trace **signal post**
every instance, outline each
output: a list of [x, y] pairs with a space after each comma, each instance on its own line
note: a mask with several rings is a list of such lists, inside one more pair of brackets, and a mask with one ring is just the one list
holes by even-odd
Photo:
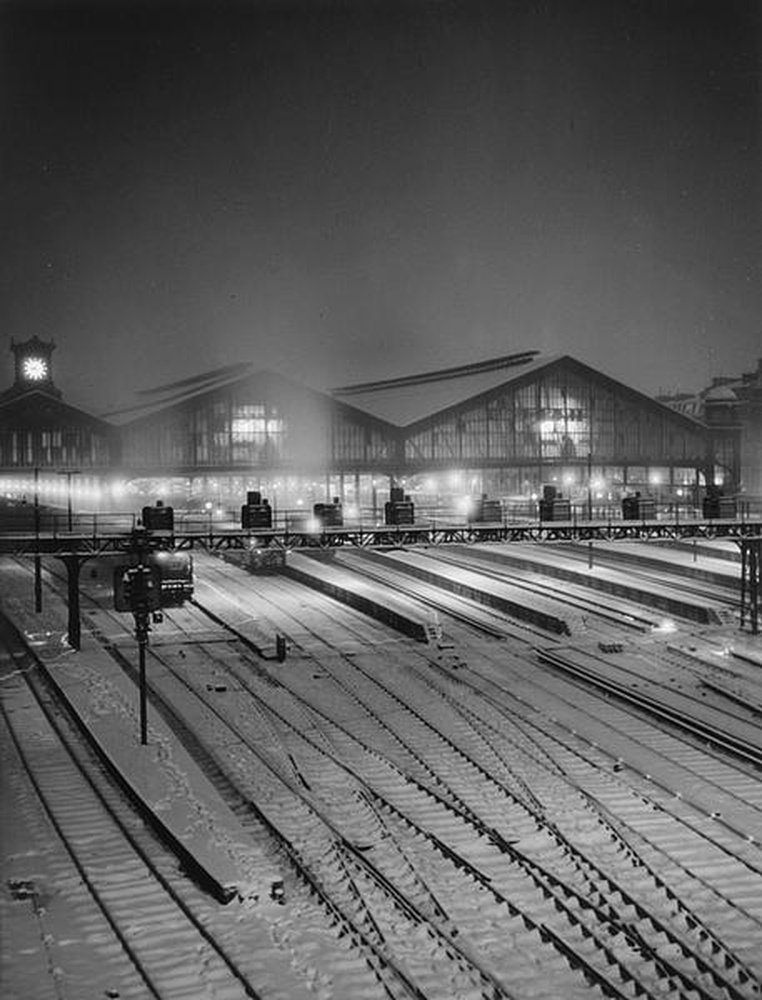
[[[130, 544], [126, 551], [132, 562], [115, 567], [113, 578], [114, 610], [133, 613], [134, 633], [138, 645], [139, 669], [140, 739], [142, 745], [147, 744], [147, 703], [146, 656], [151, 622], [157, 623], [163, 620], [161, 609], [164, 605], [162, 590], [162, 574], [159, 564], [149, 562], [149, 556], [162, 546], [162, 539], [151, 535], [152, 530], [173, 532], [173, 509], [158, 503], [156, 508], [147, 507], [143, 509], [143, 527], [133, 531]], [[177, 607], [193, 588], [188, 587], [183, 591], [180, 601], [175, 594], [168, 595], [167, 602]]]
[[147, 744], [146, 650], [150, 628], [149, 615], [158, 613], [161, 605], [161, 582], [158, 569], [145, 564], [149, 543], [146, 531], [139, 529], [133, 532], [131, 547], [126, 551], [137, 560], [134, 564], [118, 566], [114, 571], [114, 606], [116, 611], [128, 611], [133, 614], [135, 638], [138, 644], [139, 660], [140, 717], [141, 744]]

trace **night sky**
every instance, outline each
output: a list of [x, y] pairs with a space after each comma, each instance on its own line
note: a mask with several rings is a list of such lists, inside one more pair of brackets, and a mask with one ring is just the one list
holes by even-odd
[[753, 370], [762, 354], [762, 109], [760, 81], [762, 6], [755, 0], [522, 0], [442, 2], [362, 2], [74, 3], [0, 3], [0, 271], [1, 389], [12, 382], [11, 338], [53, 338], [56, 381], [67, 401], [96, 413], [132, 400], [133, 392], [241, 360], [281, 372], [315, 388], [423, 371], [525, 350], [568, 353], [645, 392], [701, 389], [713, 376]]

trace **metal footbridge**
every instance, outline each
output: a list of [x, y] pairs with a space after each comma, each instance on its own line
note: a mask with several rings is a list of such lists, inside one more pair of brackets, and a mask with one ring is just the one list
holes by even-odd
[[[746, 610], [753, 633], [758, 633], [762, 567], [762, 519], [720, 520], [574, 520], [561, 522], [543, 521], [472, 523], [423, 522], [405, 525], [361, 524], [313, 529], [278, 528], [244, 529], [212, 523], [187, 529], [180, 525], [170, 532], [149, 532], [151, 547], [178, 550], [201, 549], [210, 552], [242, 550], [286, 553], [290, 550], [329, 550], [341, 548], [389, 548], [484, 543], [533, 543], [619, 541], [643, 541], [728, 540], [738, 544], [741, 556], [741, 588], [742, 622]], [[0, 524], [0, 555], [35, 558], [36, 604], [41, 607], [40, 559], [44, 556], [60, 558], [68, 571], [69, 643], [79, 649], [80, 635], [79, 604], [79, 575], [82, 564], [92, 558], [133, 552], [136, 532], [121, 524], [116, 531], [106, 516], [85, 525], [72, 524], [73, 530], [45, 530], [44, 521], [36, 531], [3, 531]]]

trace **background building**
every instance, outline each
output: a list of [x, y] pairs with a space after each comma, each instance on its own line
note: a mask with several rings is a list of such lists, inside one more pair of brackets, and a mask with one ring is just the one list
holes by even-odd
[[740, 468], [739, 479], [739, 489], [747, 498], [762, 499], [762, 359], [759, 359], [756, 370], [734, 377], [719, 376], [713, 379], [711, 384], [696, 394], [682, 394], [658, 397], [661, 401], [679, 412], [692, 416], [713, 427], [733, 427], [737, 430]]

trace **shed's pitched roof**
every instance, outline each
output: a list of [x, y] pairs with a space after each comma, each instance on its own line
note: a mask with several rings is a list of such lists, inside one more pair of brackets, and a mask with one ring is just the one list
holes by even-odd
[[330, 395], [298, 384], [278, 373], [254, 369], [251, 363], [229, 366], [142, 392], [145, 399], [134, 406], [108, 414], [109, 419], [118, 424], [132, 423], [222, 390], [244, 385], [288, 389], [333, 402], [347, 411], [394, 428], [407, 430], [459, 407], [495, 394], [503, 388], [525, 384], [554, 369], [564, 368], [583, 378], [602, 385], [635, 403], [655, 409], [693, 429], [703, 428], [703, 424], [567, 355], [538, 357], [538, 351], [529, 351], [481, 362], [374, 382], [367, 382], [333, 389]]
[[96, 432], [107, 435], [113, 430], [112, 426], [106, 421], [85, 411], [66, 403], [56, 396], [43, 390], [31, 388], [24, 392], [0, 399], [0, 409], [4, 420], [10, 422], [15, 420], [30, 426], [49, 426], [55, 423], [85, 426]]
[[351, 401], [352, 405], [372, 415], [401, 427], [407, 426], [497, 388], [513, 380], [517, 375], [544, 366], [549, 360], [536, 361], [537, 351], [528, 351], [482, 362], [375, 382], [340, 387], [332, 390], [334, 398], [344, 401]]
[[112, 411], [106, 416], [111, 422], [123, 427], [136, 424], [172, 410], [185, 409], [187, 404], [217, 397], [221, 390], [236, 392], [256, 391], [273, 400], [296, 396], [310, 400], [317, 405], [339, 408], [350, 417], [386, 429], [387, 422], [363, 410], [352, 403], [334, 399], [324, 392], [303, 385], [281, 374], [264, 369], [255, 369], [251, 363], [242, 363], [146, 390], [140, 393], [145, 399], [125, 408]]
[[653, 398], [610, 377], [568, 355], [536, 356], [538, 352], [527, 352], [477, 364], [380, 382], [343, 387], [333, 391], [335, 398], [344, 399], [349, 398], [356, 407], [408, 430], [414, 426], [436, 418], [463, 405], [491, 395], [506, 387], [515, 387], [528, 382], [553, 369], [564, 368], [574, 372], [577, 376], [600, 384], [638, 404], [660, 411], [694, 430], [703, 426], [696, 420], [678, 413]]
[[138, 391], [135, 395], [142, 397], [140, 401], [105, 413], [104, 418], [118, 424], [129, 422], [200, 396], [212, 390], [241, 381], [252, 373], [253, 365], [249, 361], [216, 369], [177, 381]]

